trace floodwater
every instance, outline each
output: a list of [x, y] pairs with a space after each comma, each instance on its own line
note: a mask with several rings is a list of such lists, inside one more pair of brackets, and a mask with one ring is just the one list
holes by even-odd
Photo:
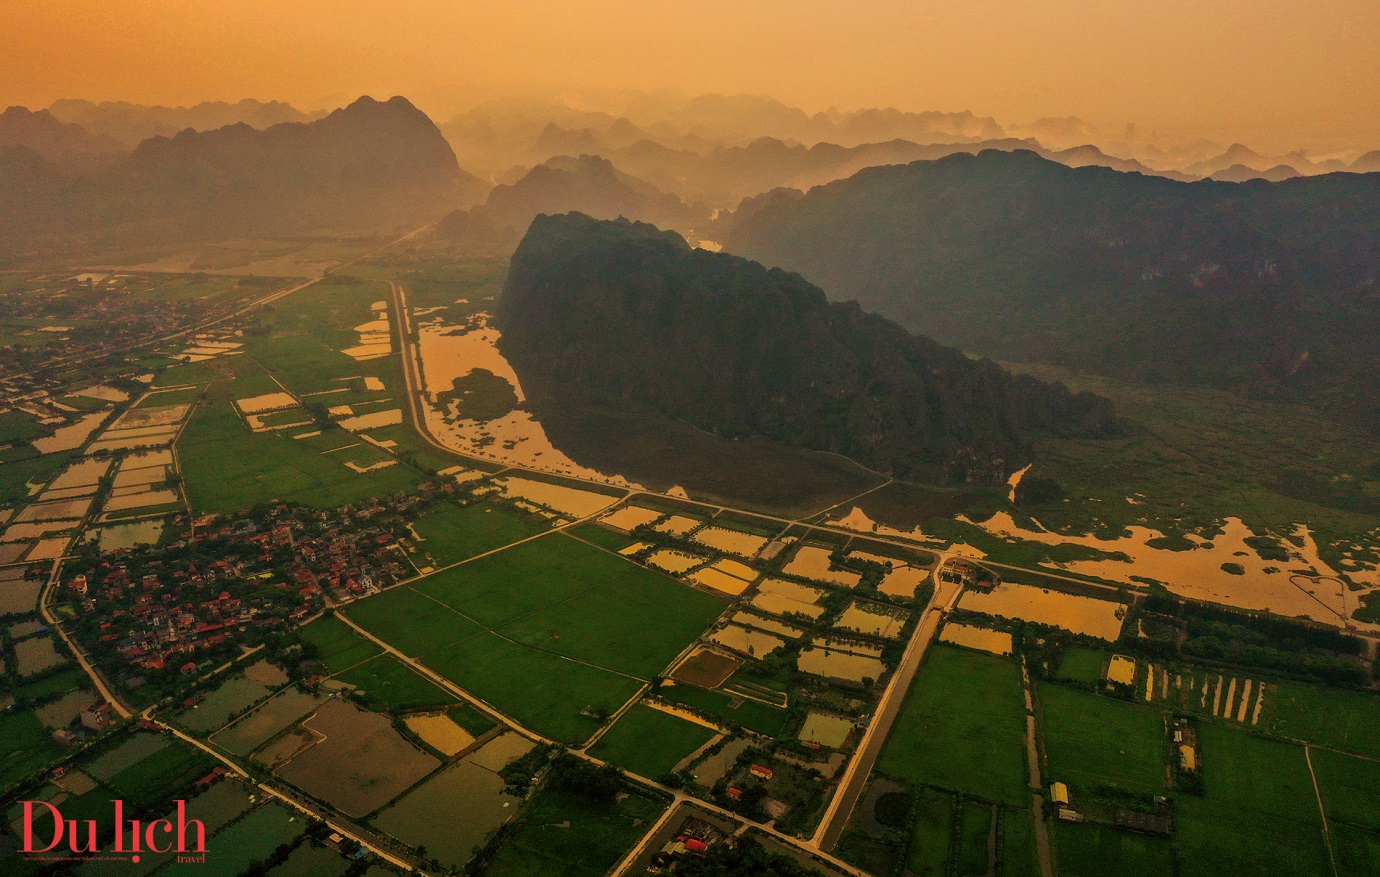
[[700, 544], [728, 553], [745, 557], [755, 556], [768, 542], [767, 538], [720, 527], [710, 526], [696, 532], [692, 539]]
[[949, 623], [944, 626], [939, 641], [999, 655], [1008, 655], [1012, 653], [1013, 638], [1009, 632], [989, 629], [954, 623]]
[[475, 328], [443, 325], [435, 321], [418, 327], [422, 377], [428, 398], [423, 408], [427, 429], [441, 442], [457, 452], [509, 464], [626, 487], [640, 487], [617, 475], [611, 475], [581, 466], [553, 446], [542, 425], [521, 407], [490, 421], [454, 420], [435, 403], [437, 394], [453, 389], [455, 380], [467, 376], [476, 369], [484, 369], [510, 383], [520, 406], [526, 398], [515, 371], [498, 350], [499, 331], [487, 325], [488, 314], [478, 314]]
[[496, 481], [503, 486], [506, 496], [526, 499], [572, 517], [581, 518], [592, 515], [617, 502], [619, 498], [521, 477], [505, 477]]
[[106, 418], [109, 412], [97, 412], [81, 417], [72, 423], [57, 429], [52, 436], [35, 439], [31, 444], [41, 454], [74, 449], [81, 446]]
[[1003, 582], [990, 592], [969, 591], [960, 598], [959, 608], [1010, 619], [1024, 620], [1057, 627], [1111, 641], [1118, 639], [1126, 607], [1122, 604], [1013, 582]]
[[[1282, 543], [1292, 557], [1286, 562], [1264, 560], [1244, 540], [1254, 534], [1239, 517], [1226, 518], [1221, 532], [1208, 543], [1198, 537], [1198, 548], [1181, 552], [1155, 548], [1145, 544], [1163, 534], [1144, 527], [1129, 527], [1130, 535], [1114, 540], [1100, 540], [1090, 536], [1071, 536], [1020, 527], [1004, 512], [979, 525], [996, 535], [1050, 544], [1075, 544], [1110, 553], [1119, 552], [1131, 557], [1130, 562], [1112, 559], [1076, 561], [1060, 565], [1071, 571], [1135, 585], [1131, 575], [1155, 579], [1182, 596], [1289, 616], [1302, 615], [1325, 623], [1338, 624], [1356, 608], [1356, 596], [1335, 583], [1303, 581], [1303, 589], [1293, 582], [1297, 570], [1310, 569], [1322, 576], [1335, 576], [1335, 572], [1319, 557], [1316, 544], [1308, 528], [1300, 525], [1292, 535], [1301, 545]], [[1223, 563], [1235, 563], [1244, 569], [1244, 575], [1234, 575], [1222, 569]]]
[[163, 520], [157, 519], [104, 527], [95, 532], [101, 551], [107, 552], [119, 549], [131, 549], [137, 546], [156, 544], [166, 524]]
[[846, 652], [812, 648], [802, 652], [798, 660], [798, 669], [802, 672], [859, 683], [866, 679], [878, 680], [885, 671], [885, 665], [879, 660], [869, 657], [854, 655]]
[[784, 573], [851, 588], [855, 587], [861, 580], [861, 574], [845, 570], [831, 570], [830, 549], [815, 546], [803, 545], [798, 550], [796, 554], [783, 569]]

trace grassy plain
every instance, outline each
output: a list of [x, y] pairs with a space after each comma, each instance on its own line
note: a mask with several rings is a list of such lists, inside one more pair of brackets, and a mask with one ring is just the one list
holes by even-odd
[[698, 749], [715, 736], [715, 731], [659, 710], [639, 704], [630, 709], [601, 739], [591, 752], [598, 757], [643, 777], [657, 779], [671, 772], [681, 760]]
[[1144, 794], [1158, 794], [1164, 791], [1166, 777], [1162, 752], [1166, 744], [1162, 715], [1153, 708], [1048, 684], [1040, 684], [1037, 689], [1042, 733], [1052, 781], [1063, 781], [1072, 786], [1090, 791], [1103, 785]]
[[546, 787], [535, 797], [516, 829], [498, 851], [486, 872], [491, 877], [546, 877], [556, 873], [572, 877], [602, 877], [638, 840], [665, 809], [666, 803], [635, 792], [612, 804], [600, 804], [565, 790]]
[[880, 772], [917, 785], [928, 784], [1022, 808], [1028, 800], [1023, 735], [1025, 726], [1024, 709], [1017, 667], [1013, 661], [964, 649], [935, 644], [912, 685], [876, 766]]

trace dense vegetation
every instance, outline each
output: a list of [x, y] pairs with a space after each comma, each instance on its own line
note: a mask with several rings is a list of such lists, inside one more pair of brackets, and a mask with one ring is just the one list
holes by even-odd
[[738, 221], [728, 247], [746, 256], [803, 273], [832, 291], [948, 343], [998, 358], [1056, 363], [1144, 381], [1201, 384], [1273, 393], [1324, 405], [1342, 415], [1380, 427], [1380, 362], [1372, 356], [1380, 325], [1375, 288], [1380, 235], [1380, 175], [1338, 174], [1274, 183], [1182, 182], [1094, 167], [1070, 168], [1027, 152], [986, 152], [900, 166], [872, 168], [793, 200], [781, 198]]
[[508, 284], [500, 305], [504, 350], [531, 396], [574, 395], [672, 416], [727, 437], [762, 435], [799, 446], [840, 453], [887, 473], [933, 481], [997, 483], [1029, 459], [1031, 434], [1040, 429], [1068, 435], [1104, 435], [1112, 431], [1112, 407], [1106, 400], [1010, 374], [989, 361], [975, 361], [850, 304], [828, 304], [822, 291], [798, 277], [734, 257], [692, 249], [678, 236], [628, 221], [600, 222], [579, 214], [537, 218], [513, 257]]

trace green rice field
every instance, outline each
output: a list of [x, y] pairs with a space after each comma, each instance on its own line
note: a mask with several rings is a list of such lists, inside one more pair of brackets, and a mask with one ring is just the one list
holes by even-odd
[[877, 764], [877, 771], [917, 785], [927, 784], [1019, 807], [1028, 801], [1024, 745], [1024, 706], [1016, 664], [1011, 660], [936, 643], [916, 677]]
[[651, 707], [636, 704], [600, 739], [590, 754], [640, 776], [656, 779], [670, 773], [681, 760], [697, 750], [716, 735], [713, 730]]

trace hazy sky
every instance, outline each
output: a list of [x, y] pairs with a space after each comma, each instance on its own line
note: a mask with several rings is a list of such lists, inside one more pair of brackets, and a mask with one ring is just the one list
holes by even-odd
[[1161, 133], [1242, 140], [1264, 146], [1380, 144], [1380, 0], [692, 0], [499, 0], [38, 0], [0, 4], [0, 103], [44, 106], [60, 96], [186, 104], [205, 99], [279, 98], [303, 105], [336, 103], [361, 93], [406, 95], [440, 119], [496, 88], [574, 86], [770, 94], [810, 110], [885, 105], [911, 109], [971, 110], [1009, 124], [1053, 115], [1077, 115], [1114, 130], [1130, 120]]

